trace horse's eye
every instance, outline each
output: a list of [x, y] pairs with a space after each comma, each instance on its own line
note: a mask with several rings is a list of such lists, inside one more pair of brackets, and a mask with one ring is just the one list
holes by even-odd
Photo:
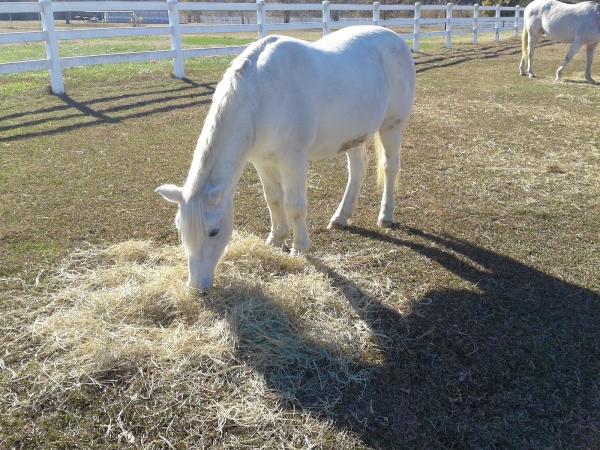
[[218, 229], [214, 229], [210, 231], [209, 236], [210, 237], [214, 237], [218, 235], [219, 231]]

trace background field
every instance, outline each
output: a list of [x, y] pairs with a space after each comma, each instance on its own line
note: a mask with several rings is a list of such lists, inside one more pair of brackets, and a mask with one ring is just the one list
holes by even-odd
[[[258, 428], [234, 420], [213, 435], [206, 434], [204, 444], [235, 447], [316, 446], [335, 448], [340, 438], [347, 447], [406, 448], [597, 448], [600, 444], [600, 257], [599, 232], [600, 86], [583, 84], [583, 60], [580, 54], [565, 73], [565, 83], [552, 83], [552, 75], [567, 48], [553, 44], [537, 50], [537, 80], [517, 76], [519, 42], [511, 41], [499, 47], [458, 45], [453, 51], [428, 49], [417, 57], [419, 75], [415, 110], [405, 137], [397, 214], [399, 228], [384, 232], [374, 227], [380, 197], [370, 170], [352, 228], [333, 234], [324, 229], [342, 194], [346, 178], [344, 159], [313, 164], [309, 190], [309, 230], [314, 244], [313, 262], [348, 303], [358, 306], [378, 348], [379, 360], [342, 359], [346, 372], [366, 379], [363, 385], [337, 383], [333, 405], [293, 395], [272, 380], [277, 369], [263, 364], [258, 347], [243, 356], [264, 380], [271, 395], [279, 399], [270, 407], [286, 414], [277, 425], [287, 430], [268, 442], [251, 441]], [[227, 66], [228, 57], [186, 61], [187, 80], [170, 79], [168, 62], [71, 69], [65, 73], [67, 97], [47, 95], [47, 73], [0, 77], [0, 267], [3, 326], [0, 431], [2, 445], [63, 447], [111, 444], [127, 439], [102, 427], [122, 409], [130, 384], [106, 382], [90, 395], [84, 382], [59, 398], [38, 398], [24, 379], [43, 376], [43, 364], [34, 353], [22, 353], [32, 320], [45, 314], [37, 304], [16, 302], [24, 292], [44, 291], [46, 278], [73, 249], [87, 242], [103, 245], [134, 238], [175, 245], [177, 238], [172, 222], [175, 211], [152, 191], [158, 184], [183, 181], [215, 86]], [[235, 196], [236, 228], [264, 238], [268, 230], [268, 215], [256, 173], [249, 167]], [[156, 446], [188, 437], [186, 430], [152, 429], [134, 413], [120, 416], [124, 427]], [[306, 380], [318, 377], [319, 352], [298, 369]], [[286, 328], [286, 344], [303, 338]], [[289, 440], [305, 432], [305, 440]]]

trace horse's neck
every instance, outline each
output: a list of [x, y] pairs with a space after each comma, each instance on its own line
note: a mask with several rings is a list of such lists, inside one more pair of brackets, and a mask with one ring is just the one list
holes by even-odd
[[218, 113], [218, 117], [211, 117], [210, 123], [207, 121], [199, 139], [198, 144], [184, 189], [188, 191], [188, 195], [192, 196], [205, 188], [218, 186], [227, 194], [232, 194], [240, 178], [248, 156], [252, 142], [254, 130], [254, 120], [248, 109], [240, 106], [239, 98], [233, 100]]
[[246, 163], [251, 144], [253, 124], [247, 123], [233, 123], [223, 130], [213, 156], [211, 166], [205, 179], [204, 185], [213, 186], [221, 186], [226, 193], [232, 195], [238, 183]]

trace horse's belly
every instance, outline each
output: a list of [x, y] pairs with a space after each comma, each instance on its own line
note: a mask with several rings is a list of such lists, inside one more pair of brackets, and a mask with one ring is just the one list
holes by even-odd
[[578, 27], [578, 20], [577, 16], [566, 13], [561, 9], [559, 10], [551, 10], [546, 16], [542, 16], [541, 21], [542, 29], [548, 38], [560, 42], [573, 42], [575, 31]]
[[319, 111], [318, 129], [313, 144], [309, 150], [309, 156], [310, 160], [326, 159], [344, 153], [352, 148], [362, 145], [377, 131], [385, 117], [388, 106], [387, 89], [378, 89], [371, 92], [365, 92], [353, 99], [346, 97], [340, 96]]
[[370, 136], [366, 133], [364, 133], [348, 139], [346, 141], [338, 140], [330, 140], [322, 142], [317, 142], [309, 149], [308, 156], [308, 160], [315, 161], [327, 159], [331, 159], [346, 153], [350, 149], [366, 143]]
[[350, 130], [337, 130], [337, 132], [323, 133], [318, 135], [314, 143], [308, 151], [308, 158], [311, 160], [329, 159], [341, 155], [354, 148], [366, 144], [378, 128], [378, 124], [374, 124], [369, 127], [356, 127]]
[[574, 30], [571, 28], [567, 28], [559, 26], [553, 26], [547, 23], [542, 26], [543, 30], [547, 37], [555, 41], [568, 43], [573, 41], [574, 37]]

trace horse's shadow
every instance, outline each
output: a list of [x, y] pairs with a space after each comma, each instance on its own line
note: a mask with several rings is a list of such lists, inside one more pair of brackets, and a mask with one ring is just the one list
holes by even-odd
[[383, 358], [383, 363], [366, 363], [339, 355], [326, 344], [317, 344], [303, 333], [301, 327], [263, 293], [257, 293], [249, 311], [232, 318], [223, 306], [212, 305], [229, 319], [239, 338], [238, 356], [263, 375], [270, 387], [280, 395], [283, 404], [295, 409], [301, 408], [359, 436], [366, 445], [378, 448], [506, 448], [594, 447], [600, 444], [600, 378], [600, 295], [543, 273], [524, 264], [465, 241], [404, 228], [406, 238], [350, 227], [349, 232], [397, 247], [409, 248], [476, 286], [477, 290], [445, 289], [428, 292], [406, 313], [401, 314], [316, 258], [309, 258], [310, 263], [328, 278], [353, 309], [369, 326]]
[[578, 80], [572, 79], [564, 79], [563, 82], [570, 84], [578, 84], [592, 86], [600, 86], [600, 82], [596, 81], [592, 81], [592, 82], [582, 79], [576, 79]]

